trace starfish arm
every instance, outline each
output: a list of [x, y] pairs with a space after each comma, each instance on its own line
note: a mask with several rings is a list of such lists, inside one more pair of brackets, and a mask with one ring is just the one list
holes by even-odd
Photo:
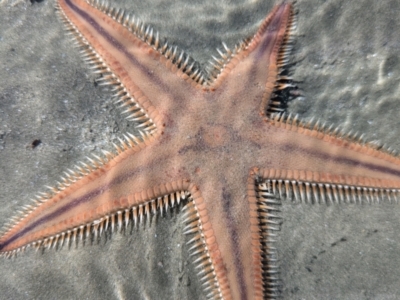
[[[346, 174], [349, 178], [377, 178], [385, 187], [399, 187], [400, 183], [400, 159], [387, 152], [376, 149], [369, 143], [361, 142], [356, 139], [338, 135], [334, 132], [320, 128], [318, 124], [312, 125], [303, 123], [291, 118], [286, 118], [283, 116], [276, 116], [274, 120], [268, 121], [271, 125], [269, 138], [267, 143], [275, 144], [276, 151], [280, 151], [280, 156], [279, 160], [272, 164], [274, 168], [278, 168], [290, 170], [308, 170], [313, 172], [342, 175]], [[357, 181], [349, 180], [345, 180], [354, 185]]]
[[[172, 166], [173, 160], [168, 159], [167, 153], [162, 151], [156, 152], [161, 154], [149, 157], [149, 152], [159, 145], [154, 136], [145, 136], [138, 145], [134, 145], [134, 139], [130, 140], [130, 145], [125, 144], [125, 149], [107, 162], [93, 161], [92, 165], [86, 164], [75, 171], [61, 184], [56, 188], [52, 188], [54, 195], [42, 197], [35, 205], [16, 218], [14, 222], [5, 229], [0, 237], [0, 254], [14, 254], [27, 246], [44, 247], [55, 246], [62, 243], [66, 240], [88, 237], [91, 233], [98, 234], [107, 229], [110, 224], [113, 230], [116, 225], [120, 228], [127, 225], [132, 219], [136, 223], [153, 214], [174, 205], [179, 204], [180, 200], [186, 198], [187, 191], [191, 189], [186, 176]], [[144, 147], [148, 151], [142, 151]]]
[[283, 199], [291, 199], [296, 202], [305, 203], [332, 204], [347, 203], [380, 202], [386, 199], [397, 202], [400, 191], [400, 183], [395, 181], [389, 182], [376, 178], [338, 174], [323, 172], [314, 172], [307, 170], [266, 169], [261, 169], [256, 171], [259, 182], [266, 183], [266, 191]]
[[101, 79], [107, 84], [113, 85], [119, 102], [125, 107], [130, 119], [140, 123], [140, 127], [151, 131], [156, 128], [161, 129], [165, 120], [165, 115], [167, 110], [179, 113], [185, 100], [183, 91], [193, 94], [200, 89], [203, 79], [199, 77], [199, 71], [195, 69], [189, 56], [164, 43], [160, 42], [158, 34], [151, 29], [122, 10], [116, 10], [105, 4], [100, 4], [95, 1], [75, 0], [58, 0], [58, 11], [68, 30], [72, 32], [78, 44], [82, 46], [84, 57], [93, 67], [99, 73], [103, 75]]
[[293, 3], [285, 3], [275, 6], [261, 24], [258, 30], [250, 40], [242, 43], [236, 47], [235, 51], [228, 50], [223, 63], [224, 67], [218, 75], [211, 85], [211, 89], [224, 95], [227, 102], [231, 102], [231, 111], [250, 112], [249, 116], [246, 115], [240, 119], [247, 121], [252, 119], [251, 114], [264, 115], [269, 101], [274, 90], [278, 88], [279, 73], [282, 67], [286, 64], [289, 47], [288, 43], [290, 39], [290, 35], [295, 25], [295, 17]]
[[[260, 242], [260, 229], [257, 216], [257, 202], [255, 180], [257, 173], [250, 169], [250, 173], [232, 178], [208, 176], [194, 176], [196, 185], [191, 185], [190, 191], [192, 199], [185, 208], [185, 220], [188, 225], [185, 229], [185, 233], [190, 234], [189, 250], [195, 258], [200, 277], [208, 293], [207, 297], [214, 299], [263, 299], [271, 293], [265, 289], [263, 280], [262, 255], [262, 248]], [[233, 168], [226, 172], [238, 170]], [[219, 164], [219, 168], [224, 166]]]

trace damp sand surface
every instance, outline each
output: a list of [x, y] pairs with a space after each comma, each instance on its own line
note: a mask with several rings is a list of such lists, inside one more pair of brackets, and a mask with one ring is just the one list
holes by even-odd
[[[0, 225], [4, 223], [46, 185], [53, 185], [63, 172], [92, 153], [99, 153], [101, 149], [111, 150], [111, 143], [127, 131], [132, 131], [134, 126], [124, 121], [112, 103], [110, 94], [96, 86], [95, 79], [81, 59], [56, 16], [53, 1], [30, 2], [1, 0], [0, 8], [0, 118]], [[293, 77], [298, 83], [302, 95], [290, 103], [289, 111], [305, 119], [317, 118], [339, 127], [346, 131], [363, 132], [368, 140], [380, 141], [400, 151], [399, 85], [400, 73], [400, 18], [398, 1], [339, 1], [297, 0], [298, 24], [296, 41], [291, 59]], [[180, 214], [172, 212], [139, 228], [104, 238], [98, 243], [42, 253], [30, 250], [14, 259], [0, 259], [0, 299], [205, 299], [185, 245]], [[361, 205], [304, 205], [283, 201], [281, 216], [284, 220], [276, 244], [280, 261], [283, 299], [400, 299], [400, 256], [399, 219], [400, 205], [385, 204]], [[252, 34], [273, 5], [275, 1], [201, 1], [133, 1], [113, 1], [114, 5], [124, 7], [158, 30], [160, 35], [187, 52], [204, 66], [224, 40], [230, 46]]]

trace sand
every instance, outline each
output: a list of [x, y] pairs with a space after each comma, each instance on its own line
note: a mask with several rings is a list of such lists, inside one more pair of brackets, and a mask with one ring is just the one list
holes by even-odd
[[[124, 121], [110, 99], [110, 95], [95, 85], [95, 78], [81, 60], [78, 52], [67, 37], [54, 11], [54, 1], [31, 2], [1, 0], [0, 5], [0, 79], [0, 226], [34, 195], [55, 182], [63, 171], [84, 159], [86, 155], [110, 148], [110, 143], [127, 130], [132, 130], [132, 125]], [[305, 118], [315, 117], [346, 129], [364, 132], [369, 140], [379, 140], [400, 151], [399, 84], [400, 22], [398, 1], [339, 1], [298, 0], [299, 11], [296, 44], [291, 58], [294, 63], [293, 74], [303, 95], [291, 103], [289, 110]], [[182, 233], [181, 214], [171, 213], [131, 232], [113, 235], [97, 244], [40, 253], [31, 250], [13, 260], [0, 259], [0, 299], [204, 299], [196, 273], [184, 245], [186, 240]], [[400, 205], [383, 204], [365, 205], [298, 205], [285, 201], [282, 206], [283, 223], [277, 245], [280, 261], [283, 299], [400, 299], [400, 255], [398, 251], [400, 244]], [[237, 41], [252, 34], [275, 1], [235, 1], [217, 2], [210, 0], [197, 4], [193, 1], [130, 0], [125, 3], [114, 1], [119, 6], [124, 6], [159, 31], [161, 35], [190, 54], [204, 64], [224, 41], [231, 46]], [[38, 146], [33, 145], [35, 140], [41, 140]]]

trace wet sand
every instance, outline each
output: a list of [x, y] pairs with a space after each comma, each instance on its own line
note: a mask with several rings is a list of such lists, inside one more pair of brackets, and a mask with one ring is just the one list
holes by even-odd
[[[113, 105], [109, 94], [94, 84], [96, 78], [82, 62], [78, 52], [72, 45], [54, 11], [54, 2], [45, 0], [41, 2], [9, 1], [2, 0], [0, 5], [0, 58], [3, 65], [0, 74], [0, 226], [47, 185], [52, 185], [64, 171], [83, 159], [89, 154], [111, 149], [111, 142], [133, 127], [121, 117]], [[297, 6], [299, 11], [296, 43], [291, 58], [294, 63], [293, 74], [303, 95], [290, 104], [289, 110], [305, 118], [315, 117], [347, 130], [364, 132], [369, 140], [378, 140], [400, 151], [399, 85], [400, 71], [400, 22], [398, 1], [333, 1], [299, 0]], [[175, 213], [129, 232], [113, 235], [97, 244], [39, 254], [32, 250], [12, 260], [0, 259], [0, 299], [204, 299], [196, 273], [184, 245], [186, 240], [182, 233], [181, 215]], [[282, 299], [400, 299], [400, 253], [399, 222], [400, 205], [301, 205], [283, 202], [282, 209], [283, 225], [276, 245], [281, 263]], [[231, 47], [240, 39], [252, 34], [276, 1], [235, 1], [216, 3], [210, 0], [197, 5], [195, 1], [130, 0], [125, 3], [115, 1], [116, 5], [125, 7], [203, 64], [217, 51], [223, 40]]]

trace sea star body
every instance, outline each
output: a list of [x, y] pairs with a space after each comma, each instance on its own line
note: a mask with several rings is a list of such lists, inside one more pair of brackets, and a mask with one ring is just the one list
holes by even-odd
[[[131, 221], [140, 222], [142, 218], [183, 200], [188, 201], [185, 207], [188, 225], [186, 232], [195, 234], [192, 241], [210, 297], [227, 299], [264, 298], [274, 289], [268, 274], [263, 274], [263, 251], [268, 251], [263, 234], [267, 236], [274, 218], [272, 213], [276, 195], [287, 196], [318, 202], [356, 202], [362, 197], [381, 198], [397, 196], [399, 169], [399, 161], [390, 155], [354, 141], [280, 115], [269, 118], [265, 116], [273, 91], [280, 88], [277, 82], [279, 68], [285, 64], [285, 43], [288, 38], [293, 16], [291, 4], [285, 3], [276, 7], [250, 41], [240, 44], [234, 52], [228, 50], [223, 61], [218, 61], [213, 77], [205, 78], [171, 48], [160, 44], [157, 35], [135, 23], [129, 23], [123, 14], [112, 12], [101, 6], [102, 10], [113, 16], [116, 22], [82, 1], [59, 1], [60, 9], [71, 30], [75, 31], [80, 44], [90, 44], [86, 51], [88, 58], [116, 88], [116, 92], [133, 120], [146, 132], [141, 139], [128, 137], [116, 156], [109, 155], [106, 162], [96, 162], [72, 173], [52, 196], [6, 229], [0, 241], [0, 249], [7, 255], [13, 255], [28, 246], [49, 247], [101, 232], [111, 226], [121, 227]], [[117, 23], [126, 23], [139, 38]]]

